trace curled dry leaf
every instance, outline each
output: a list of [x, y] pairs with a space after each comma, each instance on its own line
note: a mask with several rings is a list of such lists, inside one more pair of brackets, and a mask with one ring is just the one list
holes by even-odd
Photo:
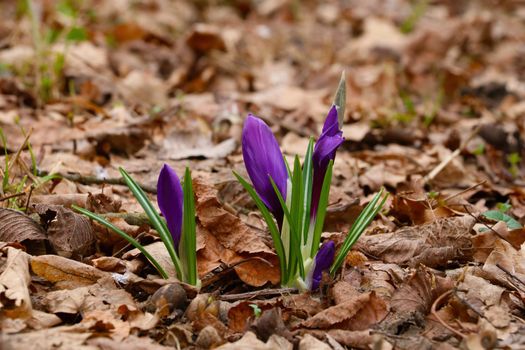
[[443, 218], [429, 224], [403, 228], [393, 233], [362, 237], [356, 246], [360, 250], [385, 262], [415, 266], [422, 264], [431, 267], [445, 266], [452, 261], [462, 261], [469, 258], [472, 253], [471, 232], [475, 219], [466, 215], [465, 217]]
[[335, 328], [349, 330], [363, 330], [381, 321], [387, 314], [387, 304], [373, 292], [369, 292], [357, 295], [337, 305], [328, 308], [320, 312], [301, 324], [307, 328], [313, 328], [324, 329]]
[[308, 334], [309, 333], [318, 338], [322, 339], [326, 337], [330, 337], [334, 340], [341, 345], [346, 346], [351, 348], [364, 349], [369, 349], [373, 342], [373, 338], [369, 330], [357, 331], [352, 331], [337, 329], [332, 329], [330, 330], [308, 330]]
[[79, 258], [92, 254], [94, 250], [95, 237], [89, 219], [82, 215], [76, 213], [71, 210], [60, 205], [36, 204], [34, 209], [39, 215], [44, 226], [47, 230], [49, 242], [58, 255], [66, 257]]
[[24, 213], [10, 209], [0, 208], [0, 242], [20, 242], [25, 246], [30, 253], [37, 254], [45, 254], [45, 241], [47, 237], [41, 226]]
[[32, 305], [29, 292], [29, 285], [31, 278], [29, 271], [29, 255], [21, 250], [12, 247], [8, 247], [1, 252], [7, 253], [7, 259], [5, 269], [0, 276], [0, 320], [5, 316], [11, 318], [19, 318], [26, 319], [31, 316], [32, 309]]

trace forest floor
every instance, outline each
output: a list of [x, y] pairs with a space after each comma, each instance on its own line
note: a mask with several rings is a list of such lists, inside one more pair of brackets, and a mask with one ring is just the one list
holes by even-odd
[[[11, 1], [0, 1], [0, 125], [2, 132], [0, 207], [0, 348], [5, 349], [248, 349], [525, 349], [525, 124], [525, 7], [522, 1], [379, 0], [357, 1], [234, 0], [230, 1], [109, 0]], [[383, 186], [391, 193], [385, 206], [351, 251], [335, 279], [324, 276], [319, 292], [303, 292], [279, 286], [279, 265], [267, 227], [254, 203], [232, 174], [232, 169], [246, 176], [241, 150], [241, 133], [246, 114], [253, 113], [269, 124], [286, 156], [304, 156], [309, 136], [318, 137], [343, 71], [346, 76], [346, 111], [342, 128], [345, 141], [337, 153], [323, 237], [340, 244], [360, 211]], [[139, 251], [106, 228], [71, 210], [72, 204], [98, 212], [142, 244], [174, 276], [174, 270], [167, 253], [134, 197], [121, 180], [119, 166], [129, 171], [156, 204], [156, 179], [164, 162], [181, 174], [186, 166], [191, 167], [196, 201], [198, 272], [203, 285], [198, 289], [160, 276]]]

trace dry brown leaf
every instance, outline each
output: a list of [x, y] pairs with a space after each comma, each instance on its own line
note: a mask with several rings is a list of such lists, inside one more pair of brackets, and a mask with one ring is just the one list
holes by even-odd
[[257, 336], [251, 332], [247, 332], [241, 339], [233, 343], [225, 344], [215, 349], [220, 350], [243, 350], [247, 349], [258, 350], [293, 350], [293, 345], [289, 341], [282, 337], [276, 335], [272, 335], [265, 344], [264, 342], [257, 339]]
[[1, 251], [7, 254], [7, 259], [5, 269], [0, 276], [0, 317], [5, 316], [11, 318], [17, 318], [26, 319], [30, 317], [32, 312], [32, 304], [29, 292], [29, 285], [31, 278], [29, 271], [29, 255], [21, 250], [11, 247], [7, 247]]
[[357, 331], [353, 331], [337, 329], [332, 329], [330, 330], [308, 330], [308, 334], [309, 333], [319, 338], [331, 337], [341, 345], [359, 349], [369, 349], [373, 342], [373, 338], [369, 330]]
[[39, 214], [45, 228], [47, 228], [48, 238], [53, 248], [60, 256], [76, 258], [88, 256], [94, 252], [95, 236], [88, 218], [60, 205], [36, 204], [33, 209]]
[[44, 256], [32, 257], [30, 261], [31, 267], [33, 273], [50, 282], [59, 283], [70, 288], [75, 288], [80, 286], [91, 285], [101, 278], [109, 276], [110, 273], [101, 271], [91, 266], [79, 262], [55, 255], [42, 255]]
[[45, 253], [44, 241], [48, 238], [47, 237], [41, 226], [24, 213], [9, 209], [0, 208], [0, 242], [19, 242], [25, 245], [30, 253], [37, 254], [41, 254]]
[[525, 295], [521, 286], [525, 280], [525, 244], [522, 244], [521, 248], [519, 251], [513, 248], [510, 243], [509, 243], [500, 239], [494, 243], [494, 249], [486, 260], [483, 266], [483, 270], [485, 274], [483, 277], [502, 284], [510, 288], [517, 290], [524, 299]]
[[385, 262], [415, 266], [422, 264], [432, 267], [437, 267], [446, 265], [453, 261], [458, 260], [463, 261], [472, 255], [472, 248], [470, 232], [476, 220], [470, 216], [439, 219], [431, 224], [407, 227], [390, 234], [384, 234], [362, 237], [355, 247], [360, 250]]
[[386, 303], [373, 292], [368, 292], [356, 296], [341, 303], [324, 310], [302, 323], [303, 326], [309, 328], [319, 328], [323, 329], [332, 328], [337, 328], [349, 330], [362, 330], [381, 321], [387, 314], [388, 309]]
[[328, 345], [327, 344], [322, 342], [316, 338], [308, 334], [306, 334], [301, 340], [299, 343], [299, 350], [331, 350], [332, 348]]
[[[145, 245], [144, 247], [160, 265], [168, 275], [172, 277], [176, 277], [176, 271], [174, 265], [168, 252], [163, 242], [159, 241], [151, 244]], [[129, 259], [138, 257], [142, 253], [136, 248], [135, 248], [125, 253], [122, 257], [124, 259]]]
[[194, 189], [197, 197], [196, 204], [196, 213], [200, 224], [198, 229], [199, 243], [198, 256], [199, 274], [207, 273], [219, 265], [221, 261], [231, 265], [244, 260], [244, 262], [235, 266], [235, 270], [241, 280], [253, 286], [261, 286], [269, 281], [274, 284], [278, 283], [280, 275], [278, 260], [273, 250], [269, 248], [255, 230], [243, 223], [240, 219], [224, 209], [218, 200], [218, 190], [197, 177], [194, 181]]

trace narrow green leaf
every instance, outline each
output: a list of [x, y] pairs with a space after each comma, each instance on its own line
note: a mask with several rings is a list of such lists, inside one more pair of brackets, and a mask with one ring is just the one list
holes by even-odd
[[338, 118], [339, 128], [341, 128], [343, 124], [345, 110], [346, 102], [346, 83], [345, 72], [343, 71], [341, 75], [340, 81], [335, 95], [333, 103], [336, 107], [338, 112]]
[[278, 256], [280, 264], [281, 276], [281, 284], [286, 283], [288, 275], [285, 254], [283, 244], [281, 239], [279, 230], [271, 214], [256, 192], [252, 185], [251, 185], [242, 177], [237, 173], [233, 170], [233, 174], [249, 194], [256, 204], [263, 217], [267, 224], [274, 243], [274, 247]]
[[[383, 197], [384, 189], [382, 188], [379, 193], [376, 194], [372, 200], [364, 209], [360, 214], [349, 232], [330, 269], [331, 276], [333, 276], [341, 266], [349, 251], [361, 235], [384, 205], [388, 197], [388, 192]], [[380, 198], [382, 202], [379, 202]]]
[[183, 223], [181, 239], [179, 246], [179, 253], [186, 282], [193, 285], [197, 285], [198, 276], [197, 275], [196, 248], [196, 234], [194, 194], [192, 184], [191, 173], [188, 167], [186, 167], [184, 178], [183, 187], [184, 198], [183, 205]]
[[140, 251], [152, 264], [157, 270], [161, 276], [166, 280], [169, 276], [165, 271], [160, 265], [149, 253], [141, 244], [132, 237], [127, 234], [102, 217], [90, 211], [75, 205], [70, 206], [75, 210], [85, 215], [91, 219], [99, 223], [112, 230]]
[[157, 231], [167, 250], [174, 265], [179, 280], [183, 281], [183, 276], [181, 264], [175, 250], [173, 240], [165, 222], [157, 212], [142, 189], [123, 168], [118, 168], [124, 180], [141, 206], [142, 206], [152, 225]]
[[298, 267], [301, 278], [305, 278], [304, 268], [301, 251], [302, 245], [301, 229], [302, 227], [302, 214], [304, 210], [303, 203], [304, 192], [303, 187], [302, 170], [299, 158], [296, 154], [294, 161], [294, 167], [292, 177], [291, 211], [290, 212], [292, 218], [291, 227], [292, 225], [290, 244], [290, 270], [294, 273], [290, 276], [295, 276]]
[[333, 168], [333, 160], [330, 160], [329, 164], [326, 171], [321, 191], [316, 215], [315, 222], [314, 231], [312, 239], [312, 244], [310, 248], [310, 257], [313, 259], [318, 251], [320, 243], [322, 230], [323, 229], [329, 197], [330, 188], [331, 184]]
[[303, 165], [303, 171], [302, 175], [303, 183], [303, 190], [304, 194], [303, 199], [302, 227], [302, 242], [303, 246], [307, 241], [308, 237], [308, 233], [310, 222], [310, 216], [311, 202], [313, 186], [313, 163], [312, 161], [314, 141], [313, 138], [310, 138], [306, 153], [305, 158]]

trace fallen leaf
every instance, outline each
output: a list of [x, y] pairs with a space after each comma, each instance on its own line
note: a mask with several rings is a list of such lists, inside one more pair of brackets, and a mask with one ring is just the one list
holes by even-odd
[[293, 350], [293, 345], [289, 341], [282, 337], [275, 335], [271, 336], [266, 343], [263, 342], [257, 339], [257, 336], [251, 332], [247, 332], [241, 339], [235, 342], [223, 345], [215, 349], [218, 350], [243, 350], [247, 349], [258, 350]]
[[43, 256], [32, 257], [30, 261], [32, 272], [42, 278], [50, 282], [59, 283], [64, 286], [69, 286], [69, 288], [75, 288], [79, 286], [90, 285], [94, 283], [101, 278], [111, 275], [107, 272], [104, 272], [86, 264], [55, 255], [41, 255]]
[[41, 226], [24, 213], [9, 209], [0, 208], [0, 242], [19, 242], [26, 246], [29, 252], [35, 254], [41, 254], [45, 253], [45, 241], [47, 237]]
[[386, 316], [388, 311], [386, 303], [373, 292], [369, 292], [357, 295], [339, 304], [330, 307], [320, 312], [302, 323], [303, 327], [324, 329], [331, 328], [337, 328], [349, 330], [363, 330], [381, 321]]
[[71, 210], [59, 205], [37, 204], [32, 207], [39, 215], [43, 224], [47, 231], [49, 242], [58, 255], [66, 257], [71, 257], [75, 258], [84, 257], [94, 252], [95, 238], [89, 219], [84, 216], [74, 212]]
[[2, 249], [2, 253], [7, 253], [7, 259], [5, 269], [0, 276], [0, 319], [4, 317], [26, 319], [31, 318], [32, 308], [32, 304], [29, 292], [29, 285], [31, 278], [29, 271], [29, 255], [21, 250], [10, 247]]
[[363, 236], [357, 244], [356, 248], [370, 255], [389, 263], [404, 264], [415, 266], [422, 264], [431, 267], [443, 266], [455, 260], [464, 261], [472, 254], [471, 232], [475, 219], [469, 216], [439, 219], [429, 224], [403, 228], [393, 233], [368, 236]]

